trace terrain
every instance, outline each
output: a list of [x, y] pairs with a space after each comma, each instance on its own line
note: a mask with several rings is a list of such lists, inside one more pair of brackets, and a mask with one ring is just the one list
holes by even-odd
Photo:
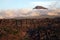
[[60, 17], [56, 17], [54, 18], [42, 18], [36, 19], [38, 18], [32, 19], [25, 19], [27, 18], [23, 19], [18, 19], [20, 20], [16, 19], [0, 19], [0, 40], [60, 40]]

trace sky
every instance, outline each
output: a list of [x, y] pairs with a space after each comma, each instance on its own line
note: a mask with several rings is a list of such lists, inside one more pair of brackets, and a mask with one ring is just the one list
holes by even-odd
[[[20, 9], [20, 8], [32, 8], [36, 6], [39, 5], [40, 6], [48, 7], [51, 6], [53, 4], [53, 6], [56, 6], [56, 7], [60, 8], [60, 1], [59, 0], [0, 0], [0, 9]], [[56, 6], [56, 4], [58, 5]], [[57, 3], [55, 4], [55, 3]]]

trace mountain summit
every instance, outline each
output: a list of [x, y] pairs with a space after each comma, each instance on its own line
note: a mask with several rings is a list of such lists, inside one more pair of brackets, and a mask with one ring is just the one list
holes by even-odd
[[37, 6], [34, 8], [32, 9], [48, 9], [42, 6]]

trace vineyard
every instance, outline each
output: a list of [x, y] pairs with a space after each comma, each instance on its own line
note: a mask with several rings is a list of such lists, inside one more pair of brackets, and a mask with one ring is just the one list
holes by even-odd
[[0, 40], [60, 40], [60, 18], [42, 18], [40, 19], [0, 19]]

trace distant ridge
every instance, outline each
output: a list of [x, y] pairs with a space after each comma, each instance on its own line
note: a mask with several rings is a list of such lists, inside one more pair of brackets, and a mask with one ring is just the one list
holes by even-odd
[[34, 8], [32, 9], [49, 9], [42, 6], [37, 6]]

